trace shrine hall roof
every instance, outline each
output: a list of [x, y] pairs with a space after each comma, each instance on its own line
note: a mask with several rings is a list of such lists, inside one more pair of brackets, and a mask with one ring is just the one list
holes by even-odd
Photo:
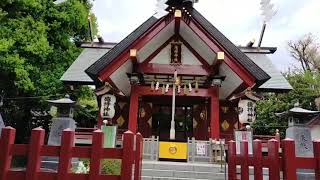
[[269, 79], [270, 79], [270, 76], [257, 65], [244, 53], [227, 38], [203, 16], [196, 10], [194, 9], [192, 12], [192, 16], [205, 30], [209, 32], [211, 36], [219, 42], [232, 56], [254, 76], [257, 80], [257, 84], [260, 85], [262, 84]]
[[85, 70], [104, 55], [112, 48], [114, 47], [115, 43], [85, 43], [80, 47], [84, 48], [80, 55], [78, 57], [63, 75], [60, 79], [62, 81], [67, 84], [75, 84], [92, 85], [94, 84], [93, 80], [85, 73]]
[[[204, 17], [195, 9], [191, 12], [193, 18], [215, 39], [244, 67], [255, 77], [257, 81], [256, 80], [257, 85], [260, 85], [267, 81], [271, 77], [257, 65], [237, 47], [216, 28]], [[99, 60], [94, 63], [85, 71], [92, 79], [97, 80], [97, 76], [100, 71], [109, 64], [125, 50], [142, 35], [152, 27], [152, 26], [158, 22], [158, 19], [153, 16], [149, 19], [130, 34], [106, 54], [102, 56]]]
[[[257, 83], [260, 87], [258, 88], [263, 91], [283, 91], [292, 90], [291, 86], [280, 72], [276, 68], [272, 63], [267, 54], [273, 54], [277, 49], [273, 47], [262, 47], [258, 49], [255, 47], [237, 47], [219, 31], [195, 9], [192, 12], [193, 17], [204, 29], [226, 49], [227, 49], [230, 54], [257, 79]], [[73, 84], [94, 85], [94, 80], [97, 80], [97, 75], [102, 69], [108, 65], [134, 42], [159, 21], [157, 18], [151, 17], [119, 43], [86, 43], [82, 46], [84, 49], [80, 55], [63, 75], [60, 80], [67, 84]]]
[[[291, 86], [284, 77], [277, 69], [268, 56], [268, 54], [274, 53], [276, 48], [271, 48], [261, 47], [259, 51], [255, 47], [251, 48], [243, 47], [239, 47], [241, 51], [242, 51], [255, 63], [271, 77], [270, 79], [258, 88], [262, 91], [272, 91], [270, 92], [279, 91], [286, 91], [294, 89]], [[85, 45], [81, 47], [85, 48], [80, 55], [63, 75], [60, 80], [67, 84], [77, 84], [90, 85], [94, 85], [93, 81], [85, 72], [86, 69], [95, 62], [106, 53], [110, 50], [96, 45], [93, 47], [89, 47]]]

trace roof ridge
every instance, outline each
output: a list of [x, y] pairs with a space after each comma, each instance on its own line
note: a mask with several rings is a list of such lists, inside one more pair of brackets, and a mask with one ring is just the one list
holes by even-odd
[[106, 66], [111, 63], [113, 59], [114, 59], [119, 55], [126, 49], [134, 42], [151, 27], [158, 22], [158, 19], [153, 16], [152, 16], [148, 19], [132, 32], [126, 37], [122, 40], [109, 51], [93, 64], [88, 68], [84, 71], [95, 81], [97, 81], [97, 79], [96, 75]]

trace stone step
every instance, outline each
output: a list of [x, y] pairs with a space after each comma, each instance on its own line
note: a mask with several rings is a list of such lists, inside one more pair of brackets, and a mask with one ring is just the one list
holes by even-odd
[[165, 170], [186, 171], [199, 172], [209, 172], [218, 173], [222, 171], [224, 171], [225, 167], [218, 164], [210, 164], [190, 163], [185, 163], [169, 162], [145, 161], [143, 161], [142, 165], [142, 169], [146, 169]]
[[[195, 178], [197, 179], [189, 178], [181, 178], [165, 177], [154, 177], [146, 176], [142, 176], [142, 180], [210, 180], [208, 179], [203, 179]], [[218, 177], [213, 180], [225, 180], [225, 178], [218, 178]]]
[[214, 177], [221, 177], [223, 180], [224, 178], [224, 172], [220, 173], [216, 172], [208, 172], [190, 171], [184, 171], [170, 170], [166, 170], [148, 169], [143, 169], [142, 172], [142, 176], [151, 177], [157, 177], [176, 178], [198, 179], [211, 179]]

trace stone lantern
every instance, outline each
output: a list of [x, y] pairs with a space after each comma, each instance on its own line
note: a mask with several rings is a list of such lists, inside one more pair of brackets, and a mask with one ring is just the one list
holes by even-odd
[[[0, 114], [0, 136], [1, 138], [2, 128], [6, 127], [5, 126], [5, 125], [2, 118], [1, 113]], [[3, 96], [0, 95], [0, 109], [3, 105]]]
[[314, 117], [318, 114], [320, 113], [319, 111], [314, 111], [306, 109], [301, 108], [299, 104], [300, 103], [295, 103], [293, 108], [287, 111], [282, 112], [280, 113], [276, 113], [277, 116], [283, 118], [283, 117], [288, 119], [288, 125], [289, 127], [298, 126], [302, 126], [304, 125], [308, 122]]
[[319, 112], [320, 110], [320, 97], [319, 97], [315, 99], [315, 104]]
[[61, 145], [61, 139], [62, 131], [65, 129], [70, 128], [71, 130], [75, 130], [76, 126], [76, 122], [73, 118], [74, 110], [74, 106], [76, 102], [71, 100], [68, 94], [64, 98], [56, 100], [48, 100], [51, 106], [56, 108], [57, 110], [56, 117], [52, 117], [52, 126], [50, 132], [48, 143], [48, 145], [52, 145], [59, 146]]
[[[49, 104], [51, 105], [51, 109], [52, 109], [56, 108], [57, 113], [56, 114], [52, 119], [52, 125], [51, 127], [48, 141], [48, 145], [53, 146], [60, 146], [61, 144], [61, 138], [63, 130], [69, 128], [74, 131], [76, 127], [76, 123], [73, 118], [75, 102], [70, 99], [69, 95], [66, 95], [64, 98], [56, 100], [48, 100]], [[44, 157], [42, 160], [41, 164], [41, 168], [51, 170], [56, 170], [58, 169], [59, 159], [58, 157]], [[73, 158], [72, 160], [72, 164], [78, 164], [78, 160], [77, 158]]]

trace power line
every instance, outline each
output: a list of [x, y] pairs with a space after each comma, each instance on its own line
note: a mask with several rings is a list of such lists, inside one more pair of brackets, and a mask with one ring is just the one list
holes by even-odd
[[32, 96], [22, 97], [24, 96], [16, 97], [6, 97], [2, 99], [6, 100], [16, 100], [31, 99], [36, 99], [43, 98], [56, 97], [63, 96], [63, 94], [56, 94], [58, 95], [53, 95], [39, 96]]

